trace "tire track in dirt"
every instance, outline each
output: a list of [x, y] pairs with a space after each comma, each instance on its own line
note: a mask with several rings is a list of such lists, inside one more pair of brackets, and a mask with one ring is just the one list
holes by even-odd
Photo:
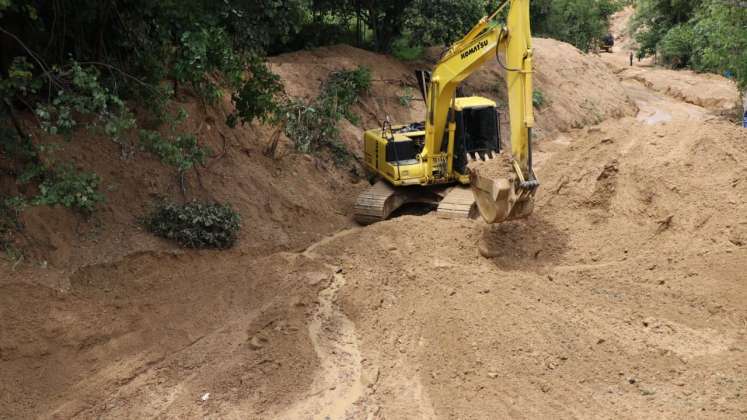
[[[337, 303], [337, 296], [340, 289], [345, 286], [346, 280], [341, 269], [328, 263], [323, 263], [334, 274], [329, 284], [319, 292], [317, 307], [308, 326], [308, 332], [315, 351], [320, 361], [320, 370], [313, 382], [309, 391], [301, 400], [275, 417], [281, 419], [335, 419], [360, 417], [361, 413], [355, 403], [365, 397], [365, 389], [362, 379], [361, 353], [354, 323], [341, 311]], [[317, 248], [335, 240], [354, 233], [360, 229], [353, 228], [338, 232], [308, 247], [301, 255], [314, 260], [322, 258], [315, 252]]]

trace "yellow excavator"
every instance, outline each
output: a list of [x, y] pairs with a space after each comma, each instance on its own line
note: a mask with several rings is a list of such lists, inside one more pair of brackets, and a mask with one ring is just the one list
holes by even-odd
[[[423, 203], [437, 207], [437, 214], [447, 217], [476, 217], [478, 212], [488, 224], [529, 216], [533, 210], [534, 196], [539, 183], [532, 169], [531, 144], [531, 131], [534, 121], [532, 103], [532, 51], [529, 18], [529, 0], [504, 0], [492, 15], [484, 17], [460, 40], [456, 42], [443, 54], [432, 72], [418, 71], [416, 75], [427, 108], [424, 122], [392, 125], [387, 118], [382, 127], [364, 132], [364, 161], [366, 169], [379, 180], [359, 196], [354, 207], [354, 217], [360, 224], [367, 224], [388, 218], [396, 209], [408, 203]], [[458, 97], [457, 92], [460, 83], [493, 56], [504, 70], [507, 87], [510, 126], [511, 160], [501, 155], [500, 120], [495, 101], [479, 96]], [[491, 160], [507, 162], [508, 168], [504, 176], [490, 177], [492, 173], [473, 163], [489, 165]], [[505, 26], [498, 21], [499, 12], [509, 5]]]

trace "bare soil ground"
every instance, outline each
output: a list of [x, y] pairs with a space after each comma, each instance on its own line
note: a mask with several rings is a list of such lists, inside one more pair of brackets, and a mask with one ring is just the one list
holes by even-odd
[[[535, 139], [551, 138], [559, 133], [597, 123], [610, 118], [618, 118], [635, 115], [636, 107], [613, 73], [596, 56], [583, 54], [572, 45], [551, 39], [541, 38], [533, 38], [533, 43], [535, 70], [533, 76], [535, 90], [543, 95], [543, 104], [535, 109], [536, 123], [533, 131]], [[507, 103], [502, 69], [494, 61], [476, 72], [465, 81], [464, 85], [467, 93], [476, 94], [494, 99], [505, 110]], [[508, 120], [504, 118], [504, 138], [508, 138]]]
[[[227, 252], [182, 251], [137, 231], [134, 216], [156, 192], [167, 190], [168, 174], [148, 165], [152, 186], [126, 175], [96, 234], [81, 235], [73, 228], [90, 226], [57, 210], [40, 210], [27, 235], [54, 247], [40, 250], [36, 260], [0, 264], [0, 418], [602, 418], [745, 418], [747, 410], [747, 132], [721, 118], [717, 112], [622, 74], [622, 81], [607, 69], [617, 52], [601, 59], [586, 55], [571, 74], [537, 62], [559, 76], [543, 88], [548, 96], [558, 86], [589, 79], [577, 73], [587, 67], [604, 76], [607, 89], [623, 99], [592, 126], [585, 120], [537, 143], [535, 160], [541, 184], [534, 214], [529, 219], [489, 227], [478, 221], [440, 219], [432, 215], [405, 216], [363, 228], [353, 227], [346, 213], [362, 183], [322, 159], [286, 154], [281, 160], [261, 154], [272, 133], [263, 127], [250, 127], [229, 141], [224, 163], [202, 177], [210, 193], [237, 203], [246, 223], [239, 246]], [[397, 101], [400, 84], [385, 81], [406, 74], [409, 66], [346, 46], [274, 58], [273, 69], [283, 76], [287, 88], [313, 92], [315, 63], [332, 61], [334, 54], [351, 57], [340, 66], [352, 66], [364, 59], [374, 70], [374, 93], [362, 103], [375, 114]], [[586, 85], [568, 90], [569, 99], [551, 98], [555, 113], [574, 112], [593, 88]], [[113, 180], [130, 169], [117, 161], [97, 163], [93, 142], [80, 163], [110, 167]], [[706, 93], [724, 81], [689, 73]], [[490, 260], [478, 255], [479, 242], [492, 250]], [[403, 118], [419, 110], [394, 109]], [[221, 135], [207, 138], [220, 148]], [[349, 125], [351, 139], [359, 128]]]

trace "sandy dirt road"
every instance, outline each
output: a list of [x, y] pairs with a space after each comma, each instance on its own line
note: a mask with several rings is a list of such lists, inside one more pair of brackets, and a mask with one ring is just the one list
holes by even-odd
[[[639, 109], [637, 115], [565, 132], [536, 144], [538, 173], [542, 183], [535, 212], [530, 219], [488, 227], [479, 221], [439, 219], [433, 215], [405, 216], [360, 229], [342, 225], [339, 232], [303, 249], [263, 253], [239, 249], [224, 253], [148, 251], [62, 273], [55, 287], [41, 288], [26, 280], [1, 284], [0, 303], [0, 418], [316, 418], [426, 419], [565, 418], [747, 418], [747, 132], [720, 117], [728, 80], [642, 66], [625, 69], [625, 49], [600, 58], [614, 69], [627, 95]], [[680, 94], [685, 86], [698, 86], [692, 96]], [[481, 244], [491, 258], [478, 255]], [[18, 275], [39, 276], [40, 270]]]

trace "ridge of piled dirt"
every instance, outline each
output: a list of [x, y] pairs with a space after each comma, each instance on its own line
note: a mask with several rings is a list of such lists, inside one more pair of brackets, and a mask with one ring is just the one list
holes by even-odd
[[649, 88], [673, 97], [673, 98], [714, 111], [728, 111], [740, 106], [740, 98], [734, 81], [719, 75], [711, 74], [698, 74], [689, 70], [673, 70], [658, 68], [649, 69], [635, 68], [626, 68], [618, 75], [625, 79], [631, 79], [641, 82]]
[[[368, 371], [379, 372], [363, 406], [375, 406], [383, 418], [419, 418], [432, 411], [439, 418], [535, 418], [572, 416], [580, 412], [592, 417], [686, 417], [707, 412], [711, 418], [736, 418], [747, 412], [742, 394], [747, 384], [747, 366], [743, 353], [747, 346], [747, 311], [742, 303], [747, 297], [743, 273], [747, 271], [747, 170], [738, 163], [747, 159], [747, 136], [737, 127], [721, 121], [693, 122], [676, 125], [652, 125], [630, 118], [603, 124], [593, 130], [573, 132], [573, 146], [559, 146], [537, 171], [543, 183], [532, 218], [487, 228], [476, 222], [441, 220], [431, 216], [400, 218], [362, 230], [359, 235], [331, 243], [319, 251], [344, 269], [349, 287], [343, 290], [342, 305], [358, 329]], [[475, 249], [478, 241], [485, 241], [495, 258], [481, 258]]]
[[[583, 54], [570, 44], [547, 38], [532, 38], [535, 70], [533, 74], [535, 91], [542, 93], [544, 104], [535, 108], [535, 125], [534, 134], [537, 139], [550, 138], [558, 133], [585, 126], [598, 123], [606, 119], [635, 115], [637, 109], [626, 93], [619, 80], [601, 60], [594, 56]], [[503, 71], [493, 59], [464, 81], [467, 93], [476, 94], [494, 99], [505, 109], [507, 102]], [[508, 130], [507, 119], [503, 125]]]
[[[343, 44], [283, 54], [268, 59], [273, 72], [280, 76], [287, 94], [294, 97], [310, 100], [318, 95], [323, 82], [333, 71], [350, 70], [363, 66], [371, 70], [372, 78], [371, 92], [363, 96], [353, 108], [353, 112], [361, 119], [356, 126], [344, 119], [340, 124], [341, 139], [347, 148], [362, 159], [363, 153], [362, 137], [364, 129], [379, 128], [388, 115], [393, 123], [406, 123], [424, 120], [425, 111], [424, 104], [416, 87], [416, 82], [411, 66], [384, 54], [380, 54]], [[411, 98], [404, 102], [400, 98], [410, 94]]]
[[294, 152], [288, 142], [281, 143], [271, 156], [267, 152], [276, 129], [259, 125], [249, 125], [232, 130], [224, 125], [225, 115], [215, 111], [206, 112], [196, 101], [188, 100], [179, 105], [187, 110], [189, 117], [180, 129], [195, 135], [201, 144], [212, 150], [205, 166], [187, 173], [185, 178], [186, 194], [182, 193], [176, 171], [148, 154], [132, 147], [133, 156], [123, 159], [120, 146], [101, 136], [78, 135], [58, 153], [60, 161], [69, 161], [82, 170], [95, 172], [102, 178], [101, 189], [107, 199], [92, 217], [86, 218], [62, 207], [31, 206], [22, 213], [23, 231], [19, 234], [27, 262], [33, 267], [40, 264], [52, 270], [71, 271], [83, 266], [117, 261], [133, 253], [174, 249], [173, 244], [156, 238], [142, 229], [138, 219], [148, 213], [157, 200], [186, 201], [195, 199], [228, 203], [240, 213], [244, 221], [237, 247], [250, 254], [263, 254], [270, 250], [286, 250], [304, 246], [349, 223], [346, 215], [353, 201], [344, 199], [360, 189], [360, 177], [322, 157], [302, 155]]

